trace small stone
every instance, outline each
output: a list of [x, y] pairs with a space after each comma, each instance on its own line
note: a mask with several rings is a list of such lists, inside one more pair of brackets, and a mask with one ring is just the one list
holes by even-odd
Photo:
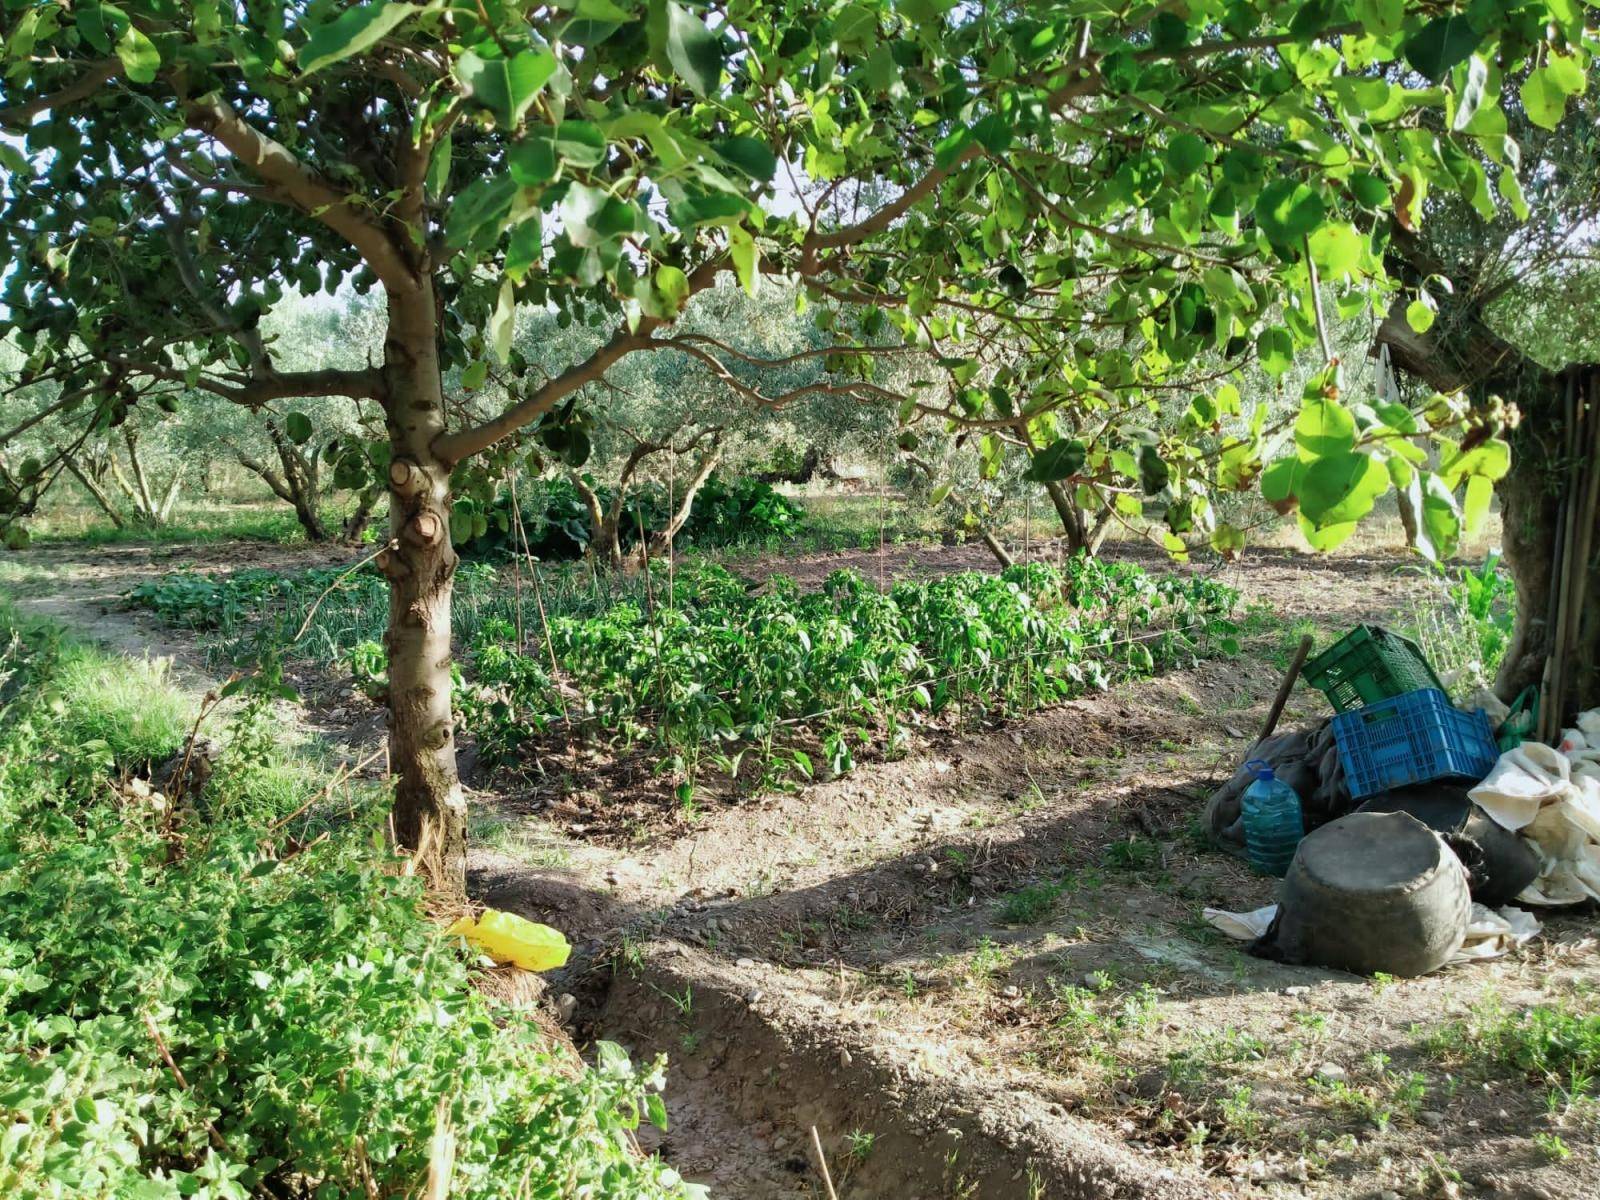
[[1399, 1194], [1393, 1190], [1384, 1190], [1379, 1193], [1379, 1200], [1400, 1200]]
[[747, 1004], [753, 1006], [759, 1002], [764, 996], [763, 990], [759, 988], [752, 988], [746, 992], [744, 998]]
[[1419, 1122], [1430, 1127], [1441, 1127], [1445, 1122], [1445, 1117], [1443, 1113], [1431, 1110], [1423, 1110], [1418, 1115]]
[[1326, 1083], [1342, 1082], [1348, 1078], [1348, 1072], [1342, 1067], [1333, 1063], [1325, 1063], [1318, 1066], [1313, 1074], [1316, 1079]]
[[555, 1002], [555, 1011], [559, 1024], [566, 1025], [571, 1022], [576, 1009], [577, 1003], [575, 996], [569, 993], [562, 993]]
[[840, 1047], [839, 1056], [839, 1062], [841, 1067], [848, 1068], [852, 1063], [853, 1059], [848, 1049]]
[[129, 781], [129, 790], [136, 798], [147, 798], [151, 793], [151, 788], [148, 782], [139, 778], [134, 778]]
[[753, 959], [746, 957], [741, 957], [736, 960], [735, 965], [738, 968], [745, 969], [752, 968], [756, 965]]
[[853, 890], [845, 893], [845, 902], [853, 906], [859, 904], [860, 900], [860, 893]]
[[1283, 989], [1283, 995], [1294, 997], [1307, 995], [1311, 989], [1305, 985], [1292, 985]]
[[1008, 985], [1002, 989], [1001, 996], [1006, 999], [1015, 999], [1020, 998], [1021, 993], [1019, 988], [1014, 985]]

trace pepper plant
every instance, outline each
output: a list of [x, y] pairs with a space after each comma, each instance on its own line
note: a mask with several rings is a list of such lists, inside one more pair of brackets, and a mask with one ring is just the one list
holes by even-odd
[[[911, 395], [906, 412], [965, 418], [1026, 444], [1045, 483], [1075, 486], [1088, 458], [1056, 417], [1162, 381], [1218, 340], [1280, 360], [1313, 339], [1307, 302], [1278, 315], [1273, 296], [1308, 295], [1308, 263], [1358, 280], [1382, 275], [1370, 242], [1376, 220], [1414, 221], [1429, 186], [1489, 189], [1461, 141], [1496, 138], [1496, 74], [1531, 68], [1530, 89], [1551, 109], [1582, 84], [1592, 44], [1577, 0], [1054, 0], [1024, 5], [958, 5], [952, 0], [420, 0], [251, 0], [8, 0], [1, 13], [6, 327], [26, 356], [3, 443], [48, 428], [41, 453], [5, 458], [0, 508], [24, 517], [61, 472], [60, 453], [139, 406], [206, 390], [251, 409], [300, 396], [340, 396], [381, 407], [387, 438], [366, 458], [385, 474], [390, 503], [388, 647], [396, 835], [440, 886], [461, 887], [466, 820], [455, 764], [450, 678], [451, 502], [488, 491], [518, 433], [537, 423], [547, 447], [582, 458], [575, 393], [628, 353], [681, 352], [726, 375], [725, 346], [674, 338], [673, 322], [691, 297], [730, 271], [749, 290], [768, 272], [804, 279], [840, 337], [833, 363], [846, 388], [888, 319], [916, 341], [978, 340], [952, 354], [953, 397]], [[387, 311], [381, 362], [284, 371], [260, 319], [290, 293], [378, 289]], [[549, 374], [524, 370], [513, 340], [518, 303], [545, 306], [608, 331], [596, 349]], [[1361, 478], [1315, 493], [1324, 517], [1361, 510], [1369, 474], [1343, 435], [1300, 443], [1308, 475]], [[1131, 454], [1146, 488], [1183, 471], [1130, 427], [1109, 454]], [[444, 392], [447, 371], [471, 394], [503, 359], [505, 403], [485, 413]], [[985, 360], [1019, 331], [1033, 335], [1021, 372]], [[830, 317], [836, 303], [865, 306], [860, 325]], [[1244, 451], [1228, 467], [1240, 482], [1257, 470]], [[1137, 340], [1129, 351], [1094, 335], [1120, 331]], [[750, 385], [751, 403], [782, 401]], [[1514, 173], [1499, 188], [1515, 204]]]

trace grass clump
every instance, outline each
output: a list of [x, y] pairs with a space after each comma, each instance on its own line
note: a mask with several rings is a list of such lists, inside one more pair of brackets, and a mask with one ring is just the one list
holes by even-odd
[[1561, 1084], [1573, 1096], [1600, 1094], [1600, 1012], [1562, 1000], [1518, 1012], [1507, 1009], [1498, 998], [1491, 998], [1475, 1009], [1469, 1020], [1452, 1022], [1428, 1034], [1423, 1046], [1436, 1057], [1452, 1061], [1476, 1063], [1487, 1070], [1508, 1071], [1524, 1075], [1543, 1084]]
[[1029, 885], [1005, 895], [1001, 911], [1002, 920], [1008, 924], [1032, 924], [1045, 918], [1055, 907], [1065, 889], [1065, 884], [1058, 882]]
[[80, 646], [65, 644], [55, 646], [50, 687], [54, 723], [64, 741], [100, 744], [115, 761], [134, 767], [153, 763], [171, 754], [182, 741], [192, 716], [182, 696], [169, 685], [167, 660], [112, 659]]
[[[432, 1181], [449, 1197], [685, 1197], [689, 1191], [666, 1166], [632, 1154], [626, 1138], [641, 1116], [661, 1117], [660, 1066], [637, 1070], [616, 1047], [602, 1047], [596, 1067], [573, 1070], [530, 1022], [473, 992], [459, 946], [424, 916], [419, 881], [399, 876], [381, 850], [384, 795], [347, 793], [335, 817], [313, 811], [291, 831], [274, 829], [269, 818], [312, 778], [310, 764], [273, 758], [270, 739], [230, 738], [204, 804], [177, 810], [119, 782], [179, 747], [187, 724], [184, 704], [158, 672], [25, 632], [0, 611], [0, 797], [0, 1195], [22, 1198], [71, 1196], [192, 1197], [423, 1195]], [[86, 717], [86, 688], [115, 691]]]

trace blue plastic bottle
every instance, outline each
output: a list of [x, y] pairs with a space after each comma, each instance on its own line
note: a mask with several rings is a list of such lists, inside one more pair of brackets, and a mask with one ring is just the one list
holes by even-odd
[[1248, 859], [1256, 871], [1281, 877], [1286, 873], [1299, 842], [1304, 836], [1303, 816], [1300, 798], [1288, 784], [1276, 779], [1272, 766], [1263, 760], [1251, 760], [1245, 764], [1255, 777], [1242, 798], [1242, 815]]

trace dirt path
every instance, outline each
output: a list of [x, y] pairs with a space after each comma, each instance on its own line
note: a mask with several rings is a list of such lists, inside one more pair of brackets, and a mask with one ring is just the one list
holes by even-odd
[[47, 546], [9, 553], [0, 563], [0, 586], [25, 614], [56, 620], [79, 636], [131, 657], [169, 658], [191, 682], [214, 675], [193, 637], [125, 604], [126, 592], [140, 583], [175, 571], [227, 573], [244, 569], [296, 570], [344, 562], [353, 556], [346, 547], [283, 546], [265, 542], [238, 541], [212, 544], [121, 544], [93, 547], [68, 544]]

